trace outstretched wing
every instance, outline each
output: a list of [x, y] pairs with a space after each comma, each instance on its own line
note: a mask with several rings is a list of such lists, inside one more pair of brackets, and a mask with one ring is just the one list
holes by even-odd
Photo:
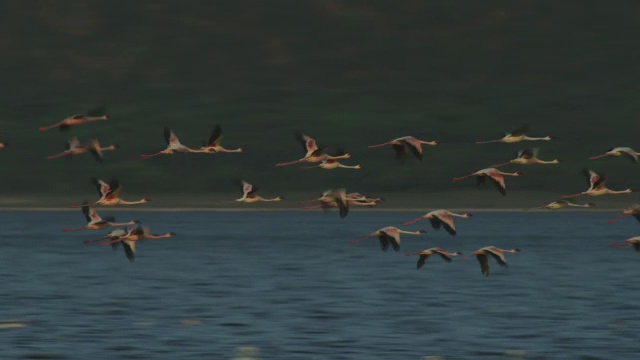
[[105, 182], [101, 180], [96, 178], [92, 178], [91, 181], [93, 185], [97, 188], [98, 193], [101, 197], [105, 197], [111, 192], [111, 188], [110, 185]]
[[480, 264], [482, 274], [486, 276], [489, 276], [490, 270], [490, 265], [488, 255], [484, 254], [477, 254], [476, 256]]
[[427, 254], [421, 254], [417, 262], [417, 267], [418, 269], [422, 268], [425, 264], [429, 257], [429, 255]]
[[413, 153], [416, 158], [422, 161], [423, 158], [420, 145], [406, 140], [403, 141], [410, 150]]
[[521, 136], [527, 133], [530, 129], [528, 125], [526, 124], [525, 124], [520, 127], [514, 130], [509, 134], [512, 136]]
[[216, 125], [209, 138], [208, 143], [209, 146], [217, 146], [220, 141], [222, 137], [222, 130], [220, 125]]
[[606, 180], [606, 176], [597, 174], [595, 171], [588, 169], [584, 169], [583, 172], [586, 177], [587, 177], [589, 185], [589, 190], [594, 189], [605, 184]]
[[406, 158], [405, 145], [403, 144], [394, 144], [392, 145], [394, 149], [396, 154], [396, 158], [400, 160], [403, 165]]
[[297, 133], [296, 137], [301, 144], [306, 154], [305, 157], [307, 157], [311, 155], [311, 154], [319, 149], [315, 140], [312, 138], [302, 133]]
[[173, 132], [170, 128], [165, 126], [164, 129], [164, 138], [167, 143], [167, 144], [174, 145], [179, 144], [180, 142], [178, 138]]
[[534, 157], [535, 155], [535, 150], [533, 149], [523, 149], [525, 150], [520, 150], [517, 157], [519, 158], [526, 159], [530, 159]]

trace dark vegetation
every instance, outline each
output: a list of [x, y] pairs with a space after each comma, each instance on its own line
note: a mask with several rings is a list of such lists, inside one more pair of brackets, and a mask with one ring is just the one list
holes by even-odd
[[[587, 189], [579, 170], [587, 166], [610, 175], [610, 188], [640, 187], [640, 166], [620, 157], [589, 162], [586, 158], [618, 145], [639, 149], [640, 77], [640, 4], [632, 2], [534, 1], [330, 1], [87, 1], [79, 2], [5, 2], [1, 7], [5, 18], [0, 24], [0, 58], [3, 105], [0, 109], [0, 135], [10, 146], [0, 152], [2, 194], [47, 194], [88, 196], [94, 192], [88, 178], [119, 176], [128, 192], [209, 194], [236, 192], [235, 181], [242, 178], [260, 185], [265, 193], [316, 192], [337, 185], [364, 192], [436, 192], [473, 187], [473, 182], [452, 184], [450, 179], [515, 157], [517, 149], [539, 145], [542, 159], [560, 158], [562, 165], [507, 167], [524, 171], [525, 176], [509, 182], [510, 190], [570, 193]], [[362, 170], [302, 170], [295, 166], [276, 169], [273, 164], [302, 156], [293, 134], [300, 129], [335, 151], [342, 146], [354, 156], [344, 163], [364, 165]], [[185, 144], [198, 147], [217, 123], [223, 125], [225, 147], [245, 147], [246, 154], [193, 155], [156, 158], [141, 162], [138, 156], [163, 149], [162, 126], [171, 126]], [[84, 141], [96, 136], [104, 145], [119, 144], [122, 150], [107, 153], [105, 164], [97, 164], [88, 156], [47, 161], [43, 158], [62, 150], [66, 139], [75, 134]], [[442, 143], [428, 148], [421, 164], [410, 157], [404, 167], [395, 162], [392, 149], [366, 149], [370, 145], [408, 134]], [[53, 130], [40, 134], [37, 128], [101, 104], [106, 104], [112, 120], [76, 127], [64, 133]], [[474, 141], [494, 138], [527, 122], [533, 136], [555, 135], [557, 139], [551, 142], [474, 145]]]

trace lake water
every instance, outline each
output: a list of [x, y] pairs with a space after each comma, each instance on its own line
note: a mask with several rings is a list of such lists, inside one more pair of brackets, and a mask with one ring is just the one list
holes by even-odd
[[[632, 359], [640, 354], [640, 254], [630, 249], [614, 249], [607, 244], [640, 234], [640, 224], [631, 217], [610, 225], [605, 222], [619, 213], [607, 212], [539, 212], [507, 213], [479, 212], [469, 219], [456, 219], [459, 234], [452, 238], [444, 230], [434, 231], [424, 221], [408, 228], [429, 230], [422, 236], [403, 235], [400, 252], [381, 252], [377, 238], [354, 244], [348, 242], [387, 225], [397, 226], [424, 213], [418, 212], [368, 212], [362, 209], [341, 220], [336, 213], [302, 212], [113, 212], [119, 221], [141, 220], [156, 233], [177, 232], [177, 237], [138, 244], [136, 261], [130, 264], [121, 249], [82, 244], [82, 240], [95, 238], [107, 231], [60, 232], [61, 227], [84, 225], [80, 212], [0, 212], [3, 232], [0, 255], [0, 359], [437, 359], [493, 359], [510, 358], [545, 359]], [[402, 254], [437, 246], [467, 254], [486, 245], [523, 250], [517, 254], [507, 254], [508, 270], [493, 263], [490, 277], [484, 277], [475, 258], [447, 263], [433, 256], [421, 270], [416, 269], [417, 257], [406, 257]], [[110, 214], [109, 209], [101, 209], [102, 216]]]

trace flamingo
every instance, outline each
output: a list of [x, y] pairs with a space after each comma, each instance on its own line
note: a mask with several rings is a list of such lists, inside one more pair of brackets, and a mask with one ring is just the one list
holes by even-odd
[[[146, 198], [136, 201], [127, 201], [120, 198], [120, 194], [122, 190], [122, 187], [117, 179], [113, 179], [108, 183], [105, 182], [96, 178], [92, 178], [91, 181], [97, 189], [101, 197], [95, 202], [87, 205], [95, 205], [112, 206], [120, 204], [121, 205], [131, 205], [147, 203], [152, 199]], [[75, 208], [85, 206], [83, 205], [72, 205], [71, 207]]]
[[267, 199], [262, 197], [257, 194], [259, 188], [243, 180], [242, 180], [241, 184], [241, 188], [243, 195], [241, 198], [234, 200], [237, 202], [252, 203], [261, 201], [265, 202], [269, 202], [280, 201], [284, 199], [281, 195], [274, 198]]
[[87, 221], [87, 225], [81, 227], [71, 228], [63, 228], [62, 231], [66, 232], [82, 230], [94, 230], [103, 229], [108, 227], [112, 227], [134, 225], [140, 223], [136, 219], [126, 223], [115, 223], [115, 218], [111, 216], [102, 219], [99, 215], [96, 210], [89, 205], [87, 201], [85, 201], [81, 209]]
[[85, 114], [80, 114], [74, 115], [52, 125], [47, 126], [43, 126], [38, 129], [41, 131], [45, 131], [54, 128], [58, 127], [61, 131], [67, 130], [72, 126], [74, 126], [96, 121], [107, 120], [109, 119], [109, 115], [107, 115], [104, 107], [99, 107], [90, 111]]
[[119, 145], [111, 145], [107, 147], [101, 147], [99, 141], [95, 139], [88, 144], [80, 144], [80, 143], [77, 137], [72, 137], [67, 143], [65, 147], [65, 151], [54, 155], [48, 156], [47, 159], [49, 160], [65, 156], [66, 157], [73, 155], [77, 155], [87, 153], [91, 153], [98, 162], [103, 162], [103, 151], [109, 151], [119, 149]]
[[607, 178], [603, 175], [598, 175], [595, 171], [588, 169], [584, 169], [583, 172], [587, 178], [590, 186], [588, 190], [580, 193], [569, 195], [564, 195], [560, 198], [569, 198], [576, 197], [584, 195], [595, 196], [600, 196], [610, 194], [617, 194], [630, 193], [634, 190], [628, 189], [616, 191], [610, 189], [606, 187], [606, 182]]
[[608, 223], [612, 223], [617, 221], [625, 217], [630, 215], [634, 217], [640, 222], [640, 204], [634, 204], [629, 207], [623, 211], [623, 214], [613, 219], [607, 221]]
[[324, 153], [326, 147], [320, 148], [314, 139], [304, 134], [297, 134], [296, 136], [298, 140], [302, 145], [306, 155], [302, 158], [294, 161], [276, 164], [275, 166], [278, 167], [301, 163], [304, 162], [314, 163], [321, 162], [325, 160], [334, 160], [350, 158], [352, 156], [348, 153], [343, 154], [336, 156], [330, 156]]
[[523, 174], [519, 171], [511, 173], [503, 172], [495, 168], [491, 167], [480, 170], [468, 175], [461, 177], [453, 178], [453, 181], [460, 181], [473, 176], [477, 176], [477, 186], [484, 184], [487, 177], [492, 180], [492, 181], [500, 193], [504, 196], [506, 196], [506, 185], [504, 180], [504, 176], [520, 176]]
[[468, 213], [460, 214], [449, 211], [450, 210], [438, 209], [430, 212], [416, 219], [405, 222], [404, 225], [406, 226], [425, 219], [429, 220], [433, 228], [438, 230], [442, 225], [450, 235], [455, 236], [456, 234], [456, 230], [454, 222], [452, 217], [470, 218], [473, 215]]
[[391, 243], [393, 250], [398, 251], [400, 246], [400, 234], [404, 233], [405, 234], [420, 235], [427, 232], [426, 230], [410, 231], [406, 231], [392, 226], [388, 226], [380, 229], [376, 231], [368, 236], [358, 239], [350, 241], [353, 243], [357, 243], [370, 238], [375, 237], [379, 238], [382, 251], [387, 251]]
[[305, 207], [305, 209], [311, 209], [320, 207], [324, 209], [328, 209], [332, 207], [338, 207], [339, 211], [339, 216], [344, 219], [348, 214], [350, 205], [351, 205], [358, 201], [348, 199], [345, 189], [331, 189], [323, 192], [322, 196], [317, 200], [321, 202], [320, 205]]
[[244, 148], [231, 149], [227, 149], [221, 146], [220, 142], [222, 138], [222, 130], [220, 125], [217, 125], [212, 132], [208, 141], [203, 143], [205, 144], [199, 149], [208, 152], [230, 152], [228, 153], [237, 152], [244, 152]]
[[145, 160], [155, 156], [159, 155], [168, 154], [166, 155], [174, 154], [178, 152], [183, 153], [205, 153], [211, 151], [201, 149], [195, 150], [188, 147], [180, 143], [179, 139], [172, 130], [168, 127], [164, 127], [164, 139], [168, 145], [166, 149], [156, 153], [147, 155], [141, 155], [141, 160]]
[[480, 144], [500, 142], [505, 143], [513, 143], [523, 141], [539, 141], [537, 140], [548, 141], [556, 138], [552, 136], [538, 137], [530, 137], [525, 134], [529, 132], [529, 126], [525, 124], [521, 127], [515, 130], [510, 133], [505, 133], [504, 137], [500, 139], [496, 140], [482, 141], [477, 141], [476, 144]]
[[629, 147], [615, 147], [608, 150], [608, 151], [601, 155], [589, 157], [589, 160], [592, 160], [604, 157], [611, 156], [621, 156], [626, 155], [630, 157], [630, 159], [636, 163], [638, 163], [638, 156], [640, 156], [640, 152], [636, 152], [636, 151]]
[[640, 252], [640, 236], [635, 236], [637, 237], [632, 237], [623, 241], [611, 243], [610, 246], [612, 246], [616, 248], [625, 248], [631, 246], [635, 249], [636, 252]]
[[160, 235], [156, 234], [151, 234], [149, 227], [139, 225], [134, 227], [130, 227], [127, 231], [127, 233], [119, 237], [101, 243], [102, 246], [112, 245], [120, 243], [124, 244], [124, 249], [126, 256], [130, 262], [133, 262], [135, 258], [136, 244], [138, 241], [159, 239], [166, 238], [170, 238], [176, 235], [177, 233], [171, 232]]
[[505, 256], [505, 253], [515, 253], [520, 252], [520, 249], [501, 249], [494, 246], [487, 246], [489, 247], [484, 247], [475, 251], [466, 257], [458, 260], [463, 260], [471, 256], [475, 255], [479, 262], [481, 266], [481, 273], [488, 277], [490, 272], [490, 267], [489, 256], [493, 257], [500, 266], [504, 267], [508, 267]]
[[586, 208], [591, 207], [596, 205], [592, 203], [579, 204], [573, 203], [567, 200], [563, 199], [559, 199], [559, 200], [554, 201], [545, 205], [532, 208], [530, 209], [549, 209], [554, 210], [566, 207], [581, 207]]
[[537, 157], [539, 150], [537, 147], [532, 149], [528, 149], [520, 150], [517, 154], [516, 158], [504, 163], [490, 166], [495, 168], [510, 164], [520, 164], [524, 165], [539, 164], [557, 164], [561, 162], [557, 159], [546, 161], [542, 160]]
[[[341, 164], [337, 159], [333, 158], [329, 158], [324, 160], [318, 165], [309, 167], [303, 167], [306, 169], [311, 169], [315, 168], [328, 169], [344, 168], [349, 169], [361, 169], [361, 165], [348, 166], [348, 165]], [[340, 156], [344, 154], [342, 151], [341, 153], [336, 156]]]
[[438, 145], [438, 141], [424, 141], [411, 136], [405, 136], [390, 141], [385, 143], [374, 145], [368, 146], [368, 148], [375, 148], [384, 146], [388, 145], [392, 145], [396, 153], [396, 158], [400, 160], [403, 165], [406, 158], [406, 154], [405, 149], [408, 148], [414, 155], [418, 159], [422, 161], [423, 157], [422, 144], [434, 146]]
[[418, 255], [420, 256], [417, 262], [417, 270], [423, 267], [428, 259], [430, 255], [439, 254], [446, 262], [452, 262], [452, 257], [457, 256], [463, 254], [460, 252], [449, 252], [441, 248], [432, 248], [424, 250], [414, 253], [405, 253], [405, 256], [409, 256]]

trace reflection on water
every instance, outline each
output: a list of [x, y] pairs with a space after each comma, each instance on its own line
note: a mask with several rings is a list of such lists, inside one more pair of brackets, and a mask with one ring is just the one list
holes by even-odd
[[[0, 359], [305, 359], [487, 359], [504, 358], [551, 359], [576, 358], [595, 359], [634, 358], [640, 351], [640, 316], [636, 309], [640, 283], [634, 280], [640, 268], [640, 255], [631, 249], [615, 249], [607, 245], [638, 234], [638, 224], [632, 221], [606, 224], [609, 213], [479, 213], [459, 225], [457, 237], [431, 229], [421, 237], [404, 237], [399, 252], [382, 252], [375, 241], [352, 244], [348, 241], [387, 225], [399, 225], [415, 213], [375, 213], [355, 211], [345, 219], [319, 213], [138, 213], [134, 215], [157, 232], [176, 231], [176, 238], [140, 243], [135, 263], [128, 262], [122, 249], [81, 244], [98, 232], [61, 233], [60, 226], [78, 221], [78, 213], [0, 213], [0, 223], [6, 235], [0, 239], [0, 278], [4, 279], [0, 300]], [[523, 250], [508, 257], [509, 269], [493, 266], [491, 276], [484, 278], [476, 260], [446, 262], [433, 261], [416, 271], [415, 259], [402, 254], [432, 247], [454, 248], [465, 254], [487, 245]]]

